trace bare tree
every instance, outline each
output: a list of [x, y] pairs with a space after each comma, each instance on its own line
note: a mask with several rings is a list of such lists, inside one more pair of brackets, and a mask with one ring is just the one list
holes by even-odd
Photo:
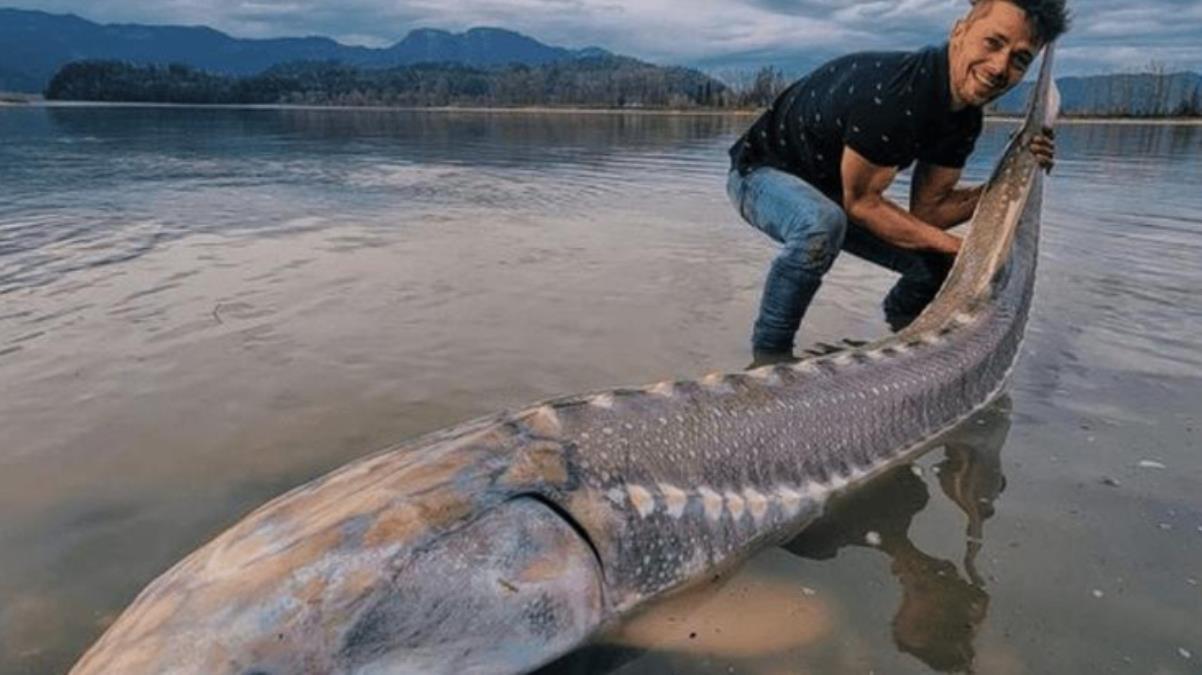
[[1152, 77], [1153, 94], [1150, 101], [1151, 105], [1150, 114], [1157, 117], [1166, 116], [1169, 112], [1169, 103], [1170, 77], [1167, 73], [1167, 64], [1159, 60], [1151, 60], [1144, 72]]

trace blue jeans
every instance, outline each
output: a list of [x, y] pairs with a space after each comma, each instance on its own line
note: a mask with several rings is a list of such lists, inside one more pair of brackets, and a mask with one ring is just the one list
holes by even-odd
[[936, 295], [954, 259], [944, 254], [906, 250], [888, 243], [859, 226], [850, 225], [843, 210], [820, 191], [796, 176], [770, 167], [760, 167], [743, 176], [737, 171], [730, 171], [727, 187], [728, 196], [746, 221], [783, 246], [769, 269], [758, 317], [753, 328], [752, 345], [756, 351], [790, 352], [801, 320], [823, 278], [842, 249], [901, 274], [901, 278], [884, 299], [883, 306], [888, 324], [896, 331], [909, 324]]

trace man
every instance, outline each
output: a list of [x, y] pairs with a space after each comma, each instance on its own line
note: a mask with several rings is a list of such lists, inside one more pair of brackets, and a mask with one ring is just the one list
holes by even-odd
[[[908, 325], [934, 297], [950, 268], [962, 241], [946, 230], [971, 218], [984, 187], [957, 188], [963, 167], [982, 128], [983, 107], [1019, 84], [1041, 48], [1068, 29], [1064, 0], [974, 0], [970, 11], [955, 23], [947, 44], [910, 53], [856, 53], [827, 63], [787, 88], [731, 149], [732, 165], [727, 192], [744, 220], [784, 245], [770, 267], [752, 339], [756, 365], [791, 359], [795, 332], [824, 275], [841, 249], [902, 274], [883, 302], [886, 318], [893, 331]], [[899, 171], [916, 161], [908, 212], [883, 195]], [[1046, 171], [1053, 166], [1054, 146], [1049, 130], [1033, 141], [1030, 148]]]

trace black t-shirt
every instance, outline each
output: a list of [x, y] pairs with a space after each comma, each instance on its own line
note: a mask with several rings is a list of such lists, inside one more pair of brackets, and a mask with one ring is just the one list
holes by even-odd
[[962, 168], [982, 129], [982, 110], [971, 106], [952, 113], [947, 45], [911, 52], [865, 52], [848, 55], [824, 64], [786, 89], [731, 149], [732, 166], [744, 174], [758, 166], [771, 166], [793, 174], [815, 186], [838, 204], [842, 204], [841, 158], [845, 144], [876, 165], [905, 168], [915, 160], [951, 168]]

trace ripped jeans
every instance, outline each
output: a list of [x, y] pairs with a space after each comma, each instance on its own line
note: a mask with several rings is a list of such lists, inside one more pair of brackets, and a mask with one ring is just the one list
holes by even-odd
[[759, 312], [753, 331], [752, 346], [757, 351], [786, 352], [791, 350], [802, 318], [823, 278], [842, 249], [902, 275], [883, 301], [886, 321], [895, 332], [912, 322], [938, 292], [954, 259], [944, 254], [906, 250], [888, 243], [859, 226], [850, 225], [843, 210], [816, 188], [794, 175], [769, 167], [759, 167], [744, 176], [734, 169], [729, 173], [727, 194], [745, 221], [783, 245], [768, 272]]

